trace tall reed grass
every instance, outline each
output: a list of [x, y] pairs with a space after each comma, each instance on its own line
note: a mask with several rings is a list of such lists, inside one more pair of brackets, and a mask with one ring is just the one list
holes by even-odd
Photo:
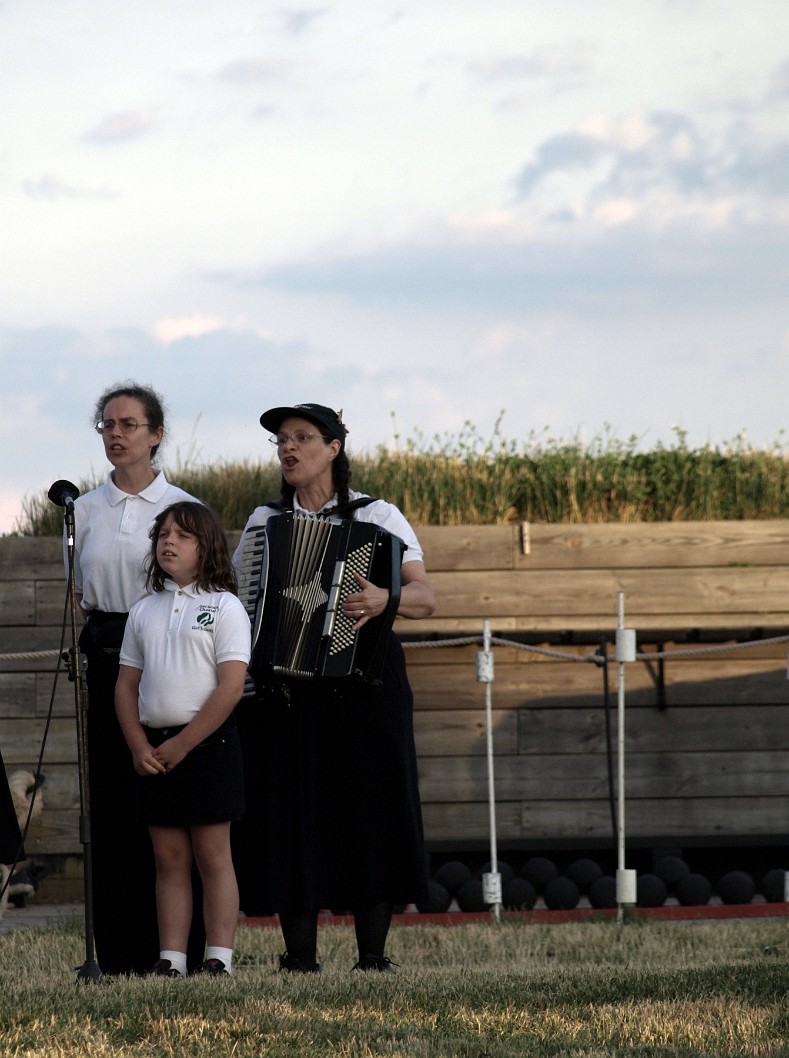
[[[525, 520], [544, 523], [646, 522], [783, 518], [789, 513], [789, 456], [780, 441], [767, 450], [751, 447], [743, 434], [723, 446], [688, 447], [685, 432], [676, 429], [674, 443], [642, 451], [635, 436], [623, 442], [605, 431], [588, 443], [533, 433], [523, 443], [504, 438], [497, 423], [491, 438], [483, 438], [469, 422], [458, 434], [428, 439], [418, 435], [394, 446], [352, 456], [354, 488], [395, 503], [414, 525], [473, 525]], [[169, 479], [202, 499], [218, 511], [227, 530], [241, 529], [253, 508], [278, 495], [280, 474], [274, 458], [267, 463], [253, 462], [204, 464], [190, 461], [167, 470]], [[62, 514], [41, 494], [26, 499], [17, 530], [24, 535], [58, 535], [62, 528]], [[97, 483], [86, 480], [79, 484], [83, 492]]]

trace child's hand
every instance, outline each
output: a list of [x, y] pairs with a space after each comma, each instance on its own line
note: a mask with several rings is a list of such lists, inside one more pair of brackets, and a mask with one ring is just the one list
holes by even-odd
[[133, 753], [133, 765], [136, 773], [144, 777], [162, 773], [166, 770], [163, 765], [156, 758], [156, 749], [146, 742], [146, 744]]
[[161, 766], [161, 770], [165, 772], [171, 770], [179, 764], [187, 755], [187, 751], [179, 741], [178, 736], [168, 739], [152, 751], [156, 762]]

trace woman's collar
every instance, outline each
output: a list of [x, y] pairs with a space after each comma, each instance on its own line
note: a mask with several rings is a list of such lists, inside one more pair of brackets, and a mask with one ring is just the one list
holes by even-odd
[[336, 505], [337, 501], [336, 493], [326, 500], [321, 507], [314, 511], [303, 507], [300, 501], [297, 493], [295, 493], [293, 497], [293, 507], [294, 511], [310, 514], [318, 514], [326, 510], [326, 509]]

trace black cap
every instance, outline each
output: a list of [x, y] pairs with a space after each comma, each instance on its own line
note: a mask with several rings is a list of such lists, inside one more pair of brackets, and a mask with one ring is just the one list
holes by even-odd
[[273, 434], [277, 433], [282, 423], [286, 418], [293, 417], [304, 418], [316, 424], [331, 437], [340, 441], [344, 448], [345, 437], [348, 432], [341, 420], [342, 411], [337, 412], [328, 407], [313, 403], [306, 403], [287, 407], [278, 407], [270, 409], [263, 413], [260, 418], [261, 425]]

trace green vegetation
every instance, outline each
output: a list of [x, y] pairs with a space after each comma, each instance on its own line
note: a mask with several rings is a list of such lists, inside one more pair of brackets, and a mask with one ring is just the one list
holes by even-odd
[[[606, 432], [588, 444], [533, 434], [524, 442], [507, 441], [497, 425], [491, 438], [482, 438], [470, 423], [456, 436], [411, 439], [393, 449], [380, 448], [373, 454], [352, 455], [355, 488], [395, 503], [415, 525], [493, 524], [521, 520], [546, 523], [578, 523], [760, 519], [785, 517], [789, 512], [789, 457], [778, 442], [769, 451], [751, 448], [742, 434], [728, 445], [689, 449], [684, 432], [677, 429], [672, 446], [658, 444], [649, 452], [640, 451], [636, 436], [623, 443]], [[229, 530], [242, 528], [252, 508], [278, 495], [279, 471], [274, 459], [267, 463], [200, 465], [190, 463], [167, 470], [169, 479], [214, 506]], [[62, 514], [41, 494], [27, 499], [18, 529], [25, 535], [58, 535], [62, 529]], [[83, 491], [96, 485], [94, 481], [79, 483]]]
[[92, 1058], [193, 1056], [197, 1058], [375, 1058], [531, 1058], [623, 1056], [658, 1058], [749, 1055], [776, 1058], [789, 1054], [789, 967], [785, 919], [776, 918], [705, 922], [590, 922], [560, 925], [527, 925], [518, 920], [457, 926], [395, 926], [389, 952], [400, 967], [393, 975], [351, 973], [355, 956], [351, 926], [321, 927], [320, 944], [324, 973], [299, 977], [274, 972], [282, 941], [277, 930], [243, 927], [238, 931], [237, 970], [231, 978], [101, 980], [77, 985], [74, 970], [85, 954], [79, 924], [52, 930], [17, 930], [0, 936], [0, 1055], [33, 1058]]

